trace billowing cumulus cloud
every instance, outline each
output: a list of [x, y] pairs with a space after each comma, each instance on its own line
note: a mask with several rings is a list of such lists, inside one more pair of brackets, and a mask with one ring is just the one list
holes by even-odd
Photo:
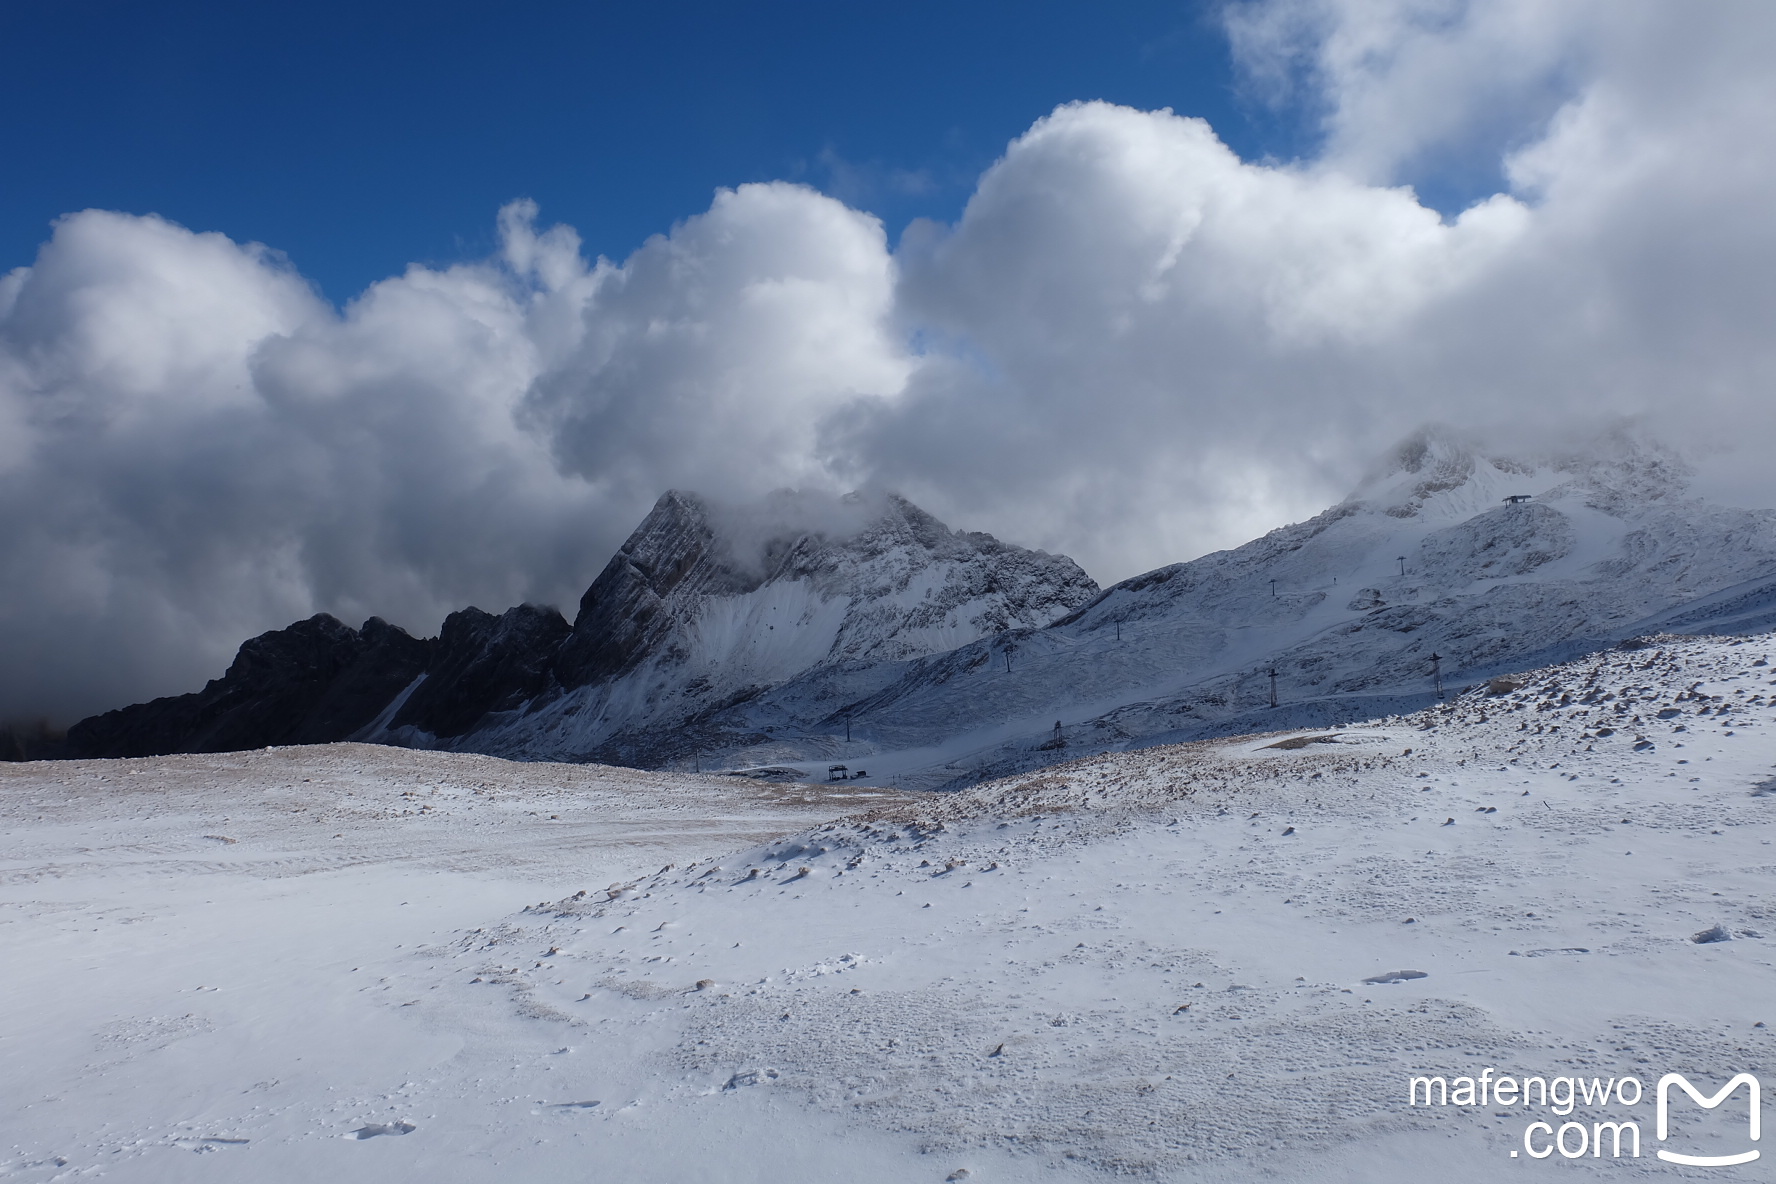
[[[1242, 162], [1200, 120], [1091, 103], [1057, 109], [1006, 149], [954, 226], [914, 225], [893, 250], [876, 219], [801, 186], [741, 186], [619, 263], [586, 259], [571, 229], [541, 227], [527, 202], [502, 210], [499, 253], [446, 271], [415, 267], [333, 310], [276, 253], [146, 217], [91, 211], [63, 218], [33, 264], [0, 281], [0, 718], [47, 711], [63, 719], [213, 677], [242, 637], [324, 608], [354, 622], [376, 612], [423, 632], [462, 603], [571, 602], [656, 495], [674, 485], [738, 500], [779, 488], [896, 487], [953, 523], [1068, 552], [1105, 580], [1235, 542], [1340, 497], [1378, 449], [1427, 419], [1529, 441], [1627, 416], [1710, 456], [1715, 485], [1744, 501], [1776, 502], [1763, 458], [1775, 444], [1776, 228], [1766, 212], [1776, 173], [1770, 57], [1776, 20], [1763, 5], [1279, 0], [1229, 9], [1233, 45], [1257, 98], [1295, 105], [1324, 130], [1323, 147], [1301, 163]], [[1421, 205], [1413, 187], [1461, 172], [1483, 197], [1449, 218]]]
[[1525, 233], [1526, 210], [1509, 197], [1487, 202], [1448, 226], [1404, 190], [1361, 186], [1343, 176], [1243, 164], [1199, 121], [1090, 103], [1062, 109], [1037, 125], [987, 174], [957, 228], [916, 230], [902, 245], [901, 313], [937, 345], [897, 399], [859, 403], [834, 421], [834, 439], [884, 481], [1016, 527], [1013, 533], [1067, 550], [1096, 571], [1115, 576], [1275, 525], [1279, 505], [1313, 505], [1342, 479], [1347, 459], [1423, 417], [1426, 409], [1374, 385], [1367, 361], [1395, 349], [1422, 310], [1473, 284]]
[[32, 267], [13, 272], [0, 288], [0, 426], [0, 718], [47, 711], [65, 718], [137, 697], [193, 687], [220, 672], [241, 638], [323, 609], [355, 622], [375, 612], [426, 633], [452, 608], [540, 600], [568, 607], [663, 488], [683, 486], [734, 499], [823, 478], [814, 447], [818, 422], [848, 400], [898, 389], [908, 360], [889, 329], [893, 266], [878, 222], [802, 187], [763, 184], [720, 195], [710, 211], [647, 243], [622, 267], [584, 260], [571, 230], [537, 231], [526, 202], [501, 213], [502, 250], [494, 260], [439, 272], [419, 267], [375, 285], [337, 315], [277, 256], [147, 218], [92, 211], [64, 218]]

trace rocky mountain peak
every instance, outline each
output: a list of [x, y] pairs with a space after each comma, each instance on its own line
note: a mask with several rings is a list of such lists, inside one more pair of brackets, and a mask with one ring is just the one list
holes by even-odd
[[489, 751], [639, 761], [651, 760], [685, 723], [799, 677], [838, 679], [824, 694], [838, 694], [847, 670], [926, 657], [1004, 630], [1040, 628], [1092, 598], [1098, 587], [1072, 560], [1006, 544], [987, 534], [954, 530], [900, 495], [859, 493], [841, 496], [783, 490], [753, 504], [724, 504], [676, 490], [664, 496], [587, 591], [572, 629], [553, 659], [558, 691], [538, 699], [526, 715], [487, 723]]
[[1345, 506], [1373, 509], [1395, 518], [1466, 518], [1484, 506], [1516, 495], [1550, 501], [1569, 496], [1593, 508], [1617, 515], [1639, 504], [1674, 500], [1685, 495], [1694, 471], [1674, 450], [1626, 423], [1576, 442], [1499, 452], [1448, 426], [1429, 424], [1391, 448], [1346, 501]]
[[[725, 666], [743, 648], [759, 649], [761, 633], [770, 643], [769, 672], [785, 675], [825, 660], [916, 657], [1005, 628], [1045, 624], [1097, 593], [1096, 584], [1070, 559], [1008, 545], [984, 533], [954, 531], [901, 495], [852, 493], [843, 497], [785, 490], [748, 505], [717, 504], [682, 490], [664, 495], [588, 590], [554, 667], [562, 687], [571, 689], [623, 676], [650, 659], [674, 652], [695, 665]], [[766, 676], [765, 667], [753, 666], [753, 676]]]

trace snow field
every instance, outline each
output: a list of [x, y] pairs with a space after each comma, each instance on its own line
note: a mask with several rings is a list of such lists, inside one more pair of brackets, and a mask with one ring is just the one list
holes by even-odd
[[[867, 791], [755, 786], [592, 767], [533, 765], [358, 744], [207, 756], [0, 766], [0, 930], [7, 953], [0, 970], [0, 1180], [485, 1180], [510, 1164], [526, 1178], [583, 1178], [588, 1153], [549, 1122], [581, 1112], [536, 1109], [528, 1091], [560, 1060], [553, 1026], [487, 1008], [448, 978], [450, 964], [424, 952], [467, 926], [493, 924], [573, 877], [627, 877], [685, 851], [706, 856], [881, 799]], [[707, 1172], [671, 1174], [648, 1127], [599, 1139], [601, 1163], [635, 1162], [634, 1179], [741, 1179], [712, 1154]], [[679, 1139], [763, 1152], [767, 1122], [733, 1112], [680, 1126]], [[793, 1148], [777, 1160], [795, 1168]]]
[[[345, 746], [248, 754], [0, 768], [0, 805], [11, 840], [0, 867], [9, 1008], [0, 1017], [6, 1141], [0, 1180], [127, 1179], [1073, 1180], [1488, 1181], [1554, 1171], [1705, 1178], [1651, 1158], [1651, 1100], [1636, 1110], [1646, 1143], [1641, 1160], [1510, 1158], [1541, 1107], [1409, 1107], [1409, 1076], [1477, 1074], [1725, 1078], [1770, 1067], [1776, 858], [1776, 641], [1668, 638], [1521, 675], [1415, 716], [1110, 754], [949, 795], [913, 796]], [[1692, 1129], [1701, 1147], [1735, 1150], [1726, 1120]]]

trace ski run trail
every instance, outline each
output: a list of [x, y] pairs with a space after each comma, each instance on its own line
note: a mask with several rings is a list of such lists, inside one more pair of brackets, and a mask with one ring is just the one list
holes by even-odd
[[[1769, 1179], [1776, 1147], [1744, 1167], [1685, 1167], [1655, 1154], [1730, 1155], [1750, 1149], [1743, 1098], [1712, 1110], [1674, 1104], [1670, 1138], [1655, 1134], [1655, 1083], [1678, 1072], [1711, 1094], [1742, 1071], [1776, 1083], [1776, 732], [1776, 638], [1659, 637], [1481, 687], [1419, 715], [1114, 753], [941, 795], [797, 785], [345, 745], [215, 755], [0, 766], [0, 1181], [1086, 1181], [1483, 1181], [1546, 1177]], [[1476, 1098], [1457, 1079], [1552, 1081], [1556, 1099]], [[1457, 1094], [1443, 1105], [1408, 1101], [1411, 1077], [1442, 1077]], [[1614, 1154], [1603, 1122], [1635, 1122], [1640, 1155]], [[1586, 1096], [1560, 1107], [1561, 1079]]]

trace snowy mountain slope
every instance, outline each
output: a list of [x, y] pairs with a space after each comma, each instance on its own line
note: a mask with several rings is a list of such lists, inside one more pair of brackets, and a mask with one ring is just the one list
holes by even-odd
[[[1420, 706], [1435, 699], [1434, 673], [1455, 687], [1526, 662], [1557, 660], [1649, 631], [1762, 627], [1776, 603], [1776, 512], [1732, 509], [1685, 497], [1686, 469], [1657, 446], [1621, 434], [1580, 453], [1527, 460], [1488, 457], [1447, 434], [1424, 432], [1409, 441], [1349, 499], [1316, 517], [1237, 548], [1126, 580], [1047, 628], [1002, 634], [908, 665], [883, 689], [835, 711], [793, 682], [731, 712], [733, 730], [775, 725], [773, 743], [734, 751], [726, 761], [818, 764], [839, 751], [916, 784], [956, 784], [1050, 763], [1069, 754], [1300, 723], [1337, 723]], [[852, 745], [831, 741], [848, 723]], [[1273, 669], [1279, 708], [1270, 707]]]

